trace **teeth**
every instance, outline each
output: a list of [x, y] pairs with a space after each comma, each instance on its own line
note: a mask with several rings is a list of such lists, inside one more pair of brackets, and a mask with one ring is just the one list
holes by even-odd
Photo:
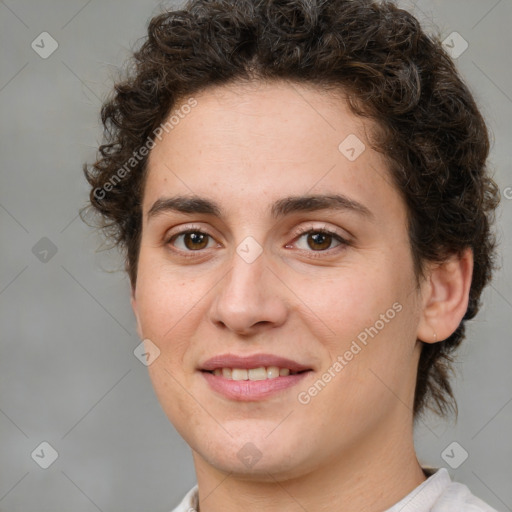
[[273, 379], [282, 376], [287, 376], [293, 373], [287, 368], [280, 368], [276, 366], [270, 366], [268, 367], [261, 367], [250, 369], [228, 368], [219, 368], [214, 370], [213, 374], [217, 376], [221, 376], [227, 379], [236, 381], [245, 380], [257, 381], [260, 380]]
[[258, 367], [260, 368], [250, 369], [248, 371], [248, 377], [250, 381], [266, 380], [267, 378], [267, 372], [265, 367]]
[[236, 381], [244, 380], [248, 380], [248, 373], [247, 369], [232, 369], [231, 374], [232, 379]]
[[272, 366], [267, 368], [267, 378], [270, 379], [277, 378], [279, 375], [279, 368], [275, 366]]

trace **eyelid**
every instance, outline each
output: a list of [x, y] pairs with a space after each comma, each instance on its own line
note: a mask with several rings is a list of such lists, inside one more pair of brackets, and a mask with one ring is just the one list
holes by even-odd
[[286, 245], [286, 248], [296, 244], [298, 240], [308, 233], [323, 233], [328, 235], [338, 242], [336, 246], [323, 250], [317, 250], [319, 251], [296, 248], [298, 252], [303, 254], [306, 253], [308, 258], [319, 259], [327, 259], [327, 258], [339, 256], [342, 251], [346, 250], [347, 247], [352, 246], [352, 242], [345, 236], [341, 234], [333, 228], [330, 228], [325, 225], [321, 227], [316, 226], [300, 227], [297, 230], [292, 242]]
[[[216, 241], [216, 236], [215, 236], [205, 228], [201, 226], [197, 225], [188, 225], [181, 228], [177, 231], [170, 234], [166, 233], [164, 236], [164, 242], [166, 245], [170, 243], [172, 239], [178, 236], [193, 232], [195, 233], [198, 232], [206, 235]], [[192, 250], [188, 252], [193, 252]]]
[[195, 224], [188, 224], [183, 227], [183, 225], [177, 226], [178, 231], [174, 232], [175, 233], [170, 234], [176, 227], [170, 230], [166, 231], [165, 236], [166, 239], [170, 239], [174, 236], [186, 233], [191, 231], [195, 231], [199, 232], [213, 236], [208, 230], [208, 229], [202, 226]]
[[294, 236], [296, 237], [306, 233], [313, 232], [322, 232], [336, 236], [348, 244], [349, 242], [349, 237], [346, 236], [337, 231], [335, 228], [331, 228], [325, 224], [320, 227], [315, 225], [310, 225], [306, 227], [300, 226], [296, 231]]

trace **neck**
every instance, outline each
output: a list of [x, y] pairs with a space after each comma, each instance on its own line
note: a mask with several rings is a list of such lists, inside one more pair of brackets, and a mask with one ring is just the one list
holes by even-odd
[[197, 453], [193, 452], [199, 491], [200, 512], [232, 512], [243, 510], [254, 512], [269, 512], [285, 510], [295, 512], [314, 511], [367, 512], [382, 512], [398, 502], [423, 482], [426, 478], [417, 460], [414, 448], [412, 423], [402, 422], [400, 429], [395, 422], [387, 428], [380, 425], [372, 440], [366, 439], [363, 447], [359, 446], [333, 455], [319, 466], [299, 476], [287, 478], [269, 470], [265, 479], [251, 480], [247, 476], [220, 472], [209, 464]]

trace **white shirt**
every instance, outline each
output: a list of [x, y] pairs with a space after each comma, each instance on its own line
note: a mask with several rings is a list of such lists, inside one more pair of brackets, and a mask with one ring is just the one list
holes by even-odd
[[[426, 480], [405, 497], [384, 512], [497, 512], [496, 510], [471, 493], [466, 485], [452, 481], [446, 468], [440, 468]], [[197, 512], [198, 502], [198, 487], [196, 484], [185, 496], [179, 505], [171, 512]]]

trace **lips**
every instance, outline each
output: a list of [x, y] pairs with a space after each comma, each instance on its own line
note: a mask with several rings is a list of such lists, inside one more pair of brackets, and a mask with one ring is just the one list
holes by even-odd
[[264, 367], [269, 367], [288, 368], [290, 372], [297, 373], [312, 369], [312, 368], [290, 359], [269, 354], [256, 354], [249, 356], [240, 356], [232, 354], [223, 354], [211, 358], [200, 365], [199, 370], [211, 372], [217, 369], [227, 368], [248, 369], [246, 370]]
[[[257, 354], [249, 356], [239, 356], [232, 354], [224, 354], [209, 359], [203, 363], [198, 368], [211, 390], [232, 401], [238, 402], [262, 401], [284, 392], [296, 385], [313, 372], [312, 368], [293, 360], [286, 358], [269, 354]], [[267, 371], [267, 376], [263, 375]]]

